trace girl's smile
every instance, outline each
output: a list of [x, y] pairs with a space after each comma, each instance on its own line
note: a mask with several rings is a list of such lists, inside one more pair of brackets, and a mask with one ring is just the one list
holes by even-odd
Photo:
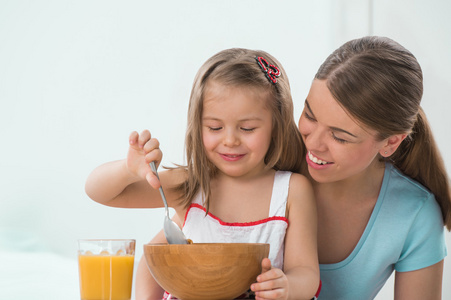
[[219, 153], [220, 156], [223, 157], [224, 160], [229, 161], [237, 161], [244, 157], [246, 155], [244, 154], [223, 154]]

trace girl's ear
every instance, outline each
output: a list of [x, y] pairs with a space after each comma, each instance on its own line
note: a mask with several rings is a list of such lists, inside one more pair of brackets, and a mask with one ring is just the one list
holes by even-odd
[[407, 134], [399, 134], [391, 136], [386, 140], [386, 145], [379, 150], [380, 155], [384, 157], [388, 157], [392, 155], [397, 149], [401, 143], [407, 136]]

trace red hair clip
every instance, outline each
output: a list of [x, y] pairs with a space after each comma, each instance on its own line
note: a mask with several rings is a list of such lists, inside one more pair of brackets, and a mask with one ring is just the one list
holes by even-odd
[[260, 67], [265, 74], [266, 77], [274, 84], [278, 83], [277, 82], [277, 78], [280, 76], [280, 71], [277, 67], [273, 65], [268, 63], [267, 60], [262, 57], [256, 57], [257, 62]]

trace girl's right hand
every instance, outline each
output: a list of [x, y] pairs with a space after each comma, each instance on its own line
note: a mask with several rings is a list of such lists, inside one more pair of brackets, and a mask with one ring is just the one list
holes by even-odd
[[162, 152], [159, 148], [159, 142], [156, 138], [152, 138], [149, 130], [145, 130], [140, 134], [135, 131], [130, 134], [129, 139], [129, 148], [126, 161], [126, 165], [128, 170], [133, 176], [137, 176], [148, 181], [151, 186], [157, 190], [160, 186], [160, 182], [156, 176], [152, 171], [149, 164], [152, 160], [155, 162], [157, 169], [162, 159]]

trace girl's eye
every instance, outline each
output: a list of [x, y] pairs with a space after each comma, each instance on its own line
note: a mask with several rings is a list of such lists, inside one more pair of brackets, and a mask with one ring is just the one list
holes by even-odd
[[334, 140], [342, 144], [344, 144], [348, 142], [348, 141], [345, 140], [340, 138], [336, 137], [334, 133], [332, 133], [332, 136]]
[[254, 128], [242, 128], [240, 129], [246, 132], [252, 132], [256, 129]]
[[207, 128], [211, 131], [218, 131], [222, 129], [222, 127], [209, 127]]

